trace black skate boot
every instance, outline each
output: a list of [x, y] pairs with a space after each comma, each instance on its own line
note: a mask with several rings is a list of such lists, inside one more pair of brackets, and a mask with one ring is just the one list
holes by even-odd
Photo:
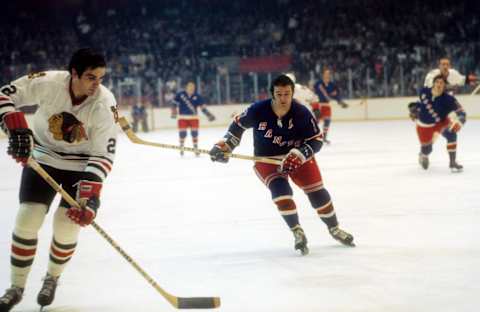
[[331, 235], [334, 239], [347, 246], [349, 246], [354, 247], [355, 245], [353, 242], [354, 239], [352, 235], [339, 228], [340, 227], [336, 226], [328, 229]]
[[449, 152], [449, 157], [450, 161], [449, 163], [449, 167], [452, 173], [461, 172], [463, 171], [463, 166], [457, 163], [456, 160], [456, 153], [455, 151], [453, 152]]
[[456, 162], [450, 162], [449, 167], [452, 173], [456, 173], [464, 171], [463, 170], [463, 166], [459, 164]]
[[182, 144], [180, 144], [180, 149], [181, 147], [180, 152], [180, 156], [182, 156], [183, 158], [184, 154], [184, 150], [183, 149], [184, 145]]
[[47, 275], [43, 280], [44, 282], [40, 291], [37, 297], [37, 303], [42, 307], [50, 305], [53, 301], [55, 296], [55, 292], [57, 287], [58, 281], [58, 277], [54, 277], [48, 274]]
[[309, 252], [309, 250], [307, 246], [307, 239], [302, 228], [298, 225], [293, 228], [292, 229], [295, 239], [295, 244], [294, 246], [295, 250], [300, 250], [301, 254], [306, 256]]
[[423, 169], [427, 170], [429, 166], [429, 160], [428, 156], [421, 153], [419, 155], [419, 163]]
[[12, 286], [12, 287], [6, 290], [5, 294], [1, 297], [0, 298], [0, 312], [7, 312], [9, 311], [17, 304], [22, 300], [23, 294], [24, 289], [16, 286]]

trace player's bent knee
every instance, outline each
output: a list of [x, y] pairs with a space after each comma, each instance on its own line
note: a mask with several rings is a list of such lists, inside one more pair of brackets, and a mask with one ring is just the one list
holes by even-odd
[[43, 223], [46, 214], [49, 206], [41, 203], [25, 202], [20, 204], [19, 212], [18, 210], [14, 231], [18, 236], [27, 238], [36, 237], [38, 231]]
[[76, 242], [81, 227], [67, 217], [66, 213], [68, 209], [64, 207], [58, 207], [55, 213], [53, 223], [53, 228], [54, 236], [57, 241], [61, 243], [71, 243]]
[[324, 206], [326, 204], [331, 201], [331, 198], [328, 192], [325, 188], [321, 189], [307, 194], [307, 195], [312, 206], [312, 207], [316, 208]]
[[272, 194], [272, 199], [276, 200], [274, 199], [284, 196], [291, 196], [293, 195], [293, 191], [289, 184], [287, 179], [279, 177], [271, 181], [268, 186]]

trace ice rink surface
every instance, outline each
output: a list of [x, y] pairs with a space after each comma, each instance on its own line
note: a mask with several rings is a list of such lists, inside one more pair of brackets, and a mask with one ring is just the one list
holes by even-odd
[[[300, 219], [309, 240], [310, 254], [302, 257], [293, 250], [293, 237], [271, 201], [268, 190], [258, 180], [249, 161], [233, 159], [226, 165], [211, 162], [206, 154], [198, 158], [187, 153], [182, 159], [177, 151], [136, 145], [120, 135], [114, 169], [105, 185], [97, 222], [166, 290], [178, 296], [220, 296], [223, 304], [217, 311], [234, 312], [254, 311], [347, 312], [408, 312], [477, 312], [480, 289], [480, 121], [469, 120], [459, 136], [458, 159], [465, 167], [464, 173], [449, 173], [445, 139], [438, 138], [431, 156], [431, 168], [425, 172], [417, 163], [418, 145], [413, 122], [398, 121], [332, 123], [331, 144], [316, 154], [326, 186], [331, 194], [341, 226], [355, 236], [356, 248], [342, 247], [330, 237], [323, 223], [317, 218], [306, 197], [298, 188], [293, 188]], [[53, 305], [45, 310], [53, 312], [175, 311], [92, 227], [83, 230], [76, 253], [63, 275]], [[5, 154], [6, 142], [4, 138], [0, 143], [0, 195], [1, 201], [0, 236], [0, 288], [9, 287], [9, 266], [10, 238], [18, 205], [17, 196], [21, 169]], [[36, 296], [46, 269], [53, 214], [49, 213], [39, 237], [40, 243], [24, 299], [13, 311], [38, 311]], [[209, 128], [200, 130], [200, 147], [208, 149], [223, 135], [225, 128]], [[138, 135], [147, 140], [177, 144], [177, 134], [173, 129]], [[236, 153], [252, 154], [251, 131], [247, 131]]]

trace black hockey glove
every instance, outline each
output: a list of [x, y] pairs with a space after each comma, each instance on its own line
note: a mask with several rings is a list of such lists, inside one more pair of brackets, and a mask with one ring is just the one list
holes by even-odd
[[418, 118], [417, 102], [412, 102], [408, 104], [409, 116], [413, 122], [414, 121]]
[[210, 151], [209, 153], [212, 161], [217, 161], [222, 163], [226, 163], [229, 161], [229, 157], [228, 153], [231, 153], [236, 146], [240, 143], [240, 139], [233, 135], [229, 133], [225, 136], [225, 139], [220, 141], [216, 143]]
[[9, 143], [8, 147], [7, 152], [10, 156], [18, 162], [25, 164], [30, 156], [32, 148], [33, 142], [33, 132], [29, 129], [23, 112], [12, 112], [10, 113], [6, 113], [3, 119], [4, 126], [8, 131]]

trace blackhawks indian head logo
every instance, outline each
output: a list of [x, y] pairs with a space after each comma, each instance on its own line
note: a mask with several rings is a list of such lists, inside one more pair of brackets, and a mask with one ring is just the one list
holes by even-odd
[[49, 131], [52, 133], [55, 140], [61, 140], [65, 141], [69, 143], [78, 143], [84, 140], [88, 140], [85, 129], [82, 122], [79, 121], [76, 117], [71, 114], [66, 112], [63, 112], [58, 114], [53, 115], [48, 119], [49, 125]]

